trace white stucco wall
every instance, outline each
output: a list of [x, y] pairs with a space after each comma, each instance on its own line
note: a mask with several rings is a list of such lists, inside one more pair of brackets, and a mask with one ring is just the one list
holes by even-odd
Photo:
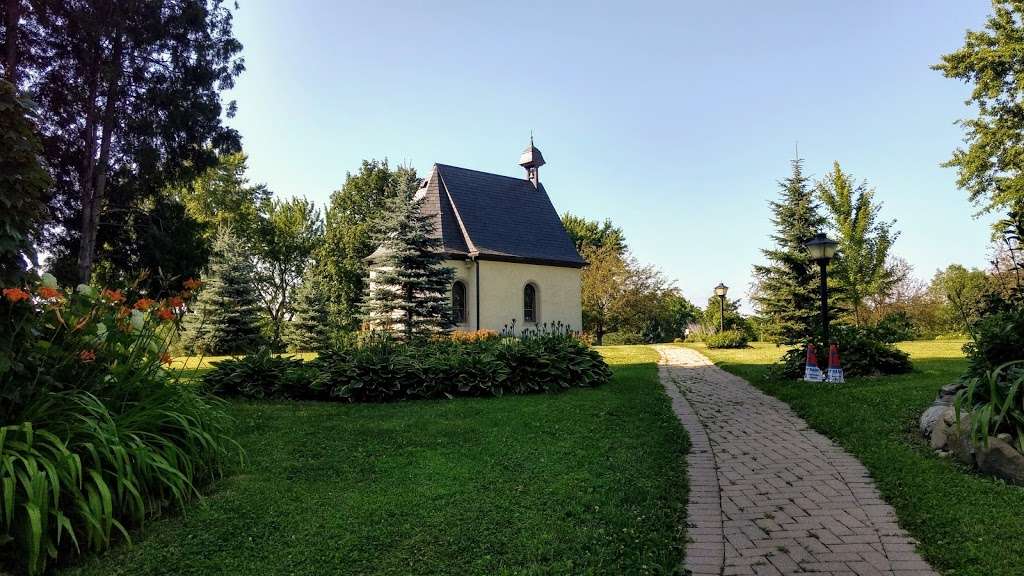
[[[477, 329], [476, 306], [476, 266], [480, 266], [480, 328], [498, 331], [515, 319], [517, 328], [530, 327], [545, 323], [551, 324], [561, 322], [568, 325], [574, 330], [581, 330], [582, 316], [580, 286], [580, 269], [496, 261], [470, 261], [448, 260], [447, 264], [455, 271], [456, 277], [464, 282], [467, 288], [467, 322], [455, 328], [459, 330], [473, 330]], [[523, 289], [527, 283], [533, 283], [537, 288], [537, 322], [525, 324], [523, 318]]]

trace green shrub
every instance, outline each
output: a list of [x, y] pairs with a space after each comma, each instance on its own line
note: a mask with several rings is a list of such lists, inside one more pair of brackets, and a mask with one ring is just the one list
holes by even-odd
[[256, 353], [238, 358], [231, 358], [215, 363], [214, 368], [203, 377], [203, 384], [208, 391], [220, 396], [260, 399], [269, 398], [307, 399], [316, 399], [324, 395], [320, 390], [310, 385], [313, 379], [312, 371], [301, 359], [274, 355], [269, 349], [265, 348]]
[[873, 328], [874, 333], [880, 341], [887, 343], [894, 343], [902, 341], [907, 341], [916, 339], [918, 335], [910, 317], [905, 311], [899, 311], [885, 315]]
[[574, 334], [557, 327], [551, 330], [527, 331], [519, 337], [490, 335], [478, 338], [460, 336], [401, 341], [380, 333], [342, 340], [310, 362], [275, 356], [266, 351], [240, 358], [221, 361], [203, 380], [206, 388], [220, 395], [253, 398], [280, 398], [361, 402], [387, 402], [396, 400], [552, 392], [574, 387], [598, 386], [610, 380], [611, 372], [599, 354], [580, 341]]
[[612, 332], [603, 335], [602, 341], [602, 345], [635, 345], [648, 343], [645, 339], [643, 335], [631, 332]]
[[737, 330], [727, 330], [720, 332], [707, 334], [704, 338], [704, 342], [708, 348], [716, 349], [727, 348], [744, 348], [748, 346], [748, 337], [744, 332]]
[[[884, 374], [898, 374], [910, 372], [913, 368], [908, 354], [890, 344], [880, 341], [872, 330], [850, 326], [835, 326], [832, 331], [833, 341], [837, 344], [841, 363], [845, 376], [870, 376]], [[769, 373], [770, 377], [790, 379], [802, 377], [805, 371], [806, 353], [806, 343], [786, 352], [780, 361]], [[819, 350], [817, 352], [818, 365], [824, 370], [828, 367], [828, 350]]]
[[967, 378], [984, 378], [986, 374], [1006, 363], [1024, 359], [1024, 306], [991, 312], [981, 318], [972, 325], [973, 339], [963, 347], [969, 362]]
[[0, 310], [6, 338], [0, 339], [0, 528], [0, 565], [32, 574], [42, 573], [49, 562], [84, 553], [102, 551], [146, 518], [183, 505], [198, 494], [200, 486], [223, 473], [223, 465], [238, 449], [227, 435], [231, 424], [222, 401], [196, 392], [192, 387], [179, 385], [174, 375], [161, 367], [190, 293], [185, 293], [159, 302], [139, 297], [130, 309], [121, 291], [101, 290], [83, 285], [71, 293], [58, 288], [53, 277], [48, 277], [32, 288], [12, 287], [4, 289]]

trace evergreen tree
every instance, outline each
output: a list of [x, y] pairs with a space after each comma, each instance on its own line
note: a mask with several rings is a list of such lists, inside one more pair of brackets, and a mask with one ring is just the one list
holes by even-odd
[[186, 319], [186, 333], [183, 340], [187, 348], [197, 353], [221, 355], [247, 353], [259, 348], [264, 343], [260, 326], [260, 304], [254, 281], [252, 267], [244, 245], [228, 228], [219, 232], [214, 242], [213, 253], [205, 281], [205, 286], [198, 298], [192, 312]]
[[780, 199], [770, 203], [776, 233], [771, 236], [776, 246], [762, 251], [769, 263], [754, 267], [756, 289], [752, 299], [760, 312], [767, 320], [767, 335], [771, 340], [785, 344], [797, 344], [818, 335], [820, 324], [819, 274], [817, 264], [809, 259], [803, 244], [821, 230], [825, 224], [808, 179], [803, 173], [802, 159], [794, 159], [792, 163], [792, 175], [780, 183]]
[[365, 296], [367, 271], [365, 259], [377, 248], [375, 241], [383, 222], [389, 216], [390, 204], [398, 196], [411, 197], [418, 187], [419, 180], [414, 169], [402, 166], [392, 168], [386, 160], [364, 160], [358, 172], [347, 174], [342, 188], [332, 193], [325, 217], [324, 233], [314, 256], [322, 265], [328, 295], [332, 332], [347, 332], [357, 329], [360, 321], [360, 303]]
[[329, 300], [319, 266], [312, 265], [307, 268], [302, 281], [295, 294], [294, 313], [291, 321], [286, 324], [284, 338], [290, 351], [315, 351], [324, 348], [330, 340]]
[[399, 334], [408, 339], [447, 330], [452, 326], [451, 309], [448, 292], [454, 280], [454, 271], [444, 265], [440, 239], [434, 235], [432, 218], [421, 210], [421, 203], [404, 194], [392, 200], [386, 217], [376, 238], [378, 249], [375, 253], [366, 299], [363, 305], [364, 319], [374, 327]]

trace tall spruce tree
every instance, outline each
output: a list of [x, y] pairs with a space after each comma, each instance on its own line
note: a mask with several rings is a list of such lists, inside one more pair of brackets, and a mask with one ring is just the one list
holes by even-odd
[[186, 348], [196, 353], [221, 355], [252, 352], [265, 343], [261, 333], [260, 322], [261, 307], [255, 284], [252, 267], [244, 244], [227, 228], [218, 233], [213, 246], [213, 254], [205, 280], [205, 285], [186, 321], [186, 330], [183, 340]]
[[407, 339], [448, 330], [453, 324], [448, 292], [454, 280], [454, 271], [444, 265], [440, 239], [434, 233], [432, 218], [421, 210], [421, 202], [404, 194], [394, 198], [379, 232], [375, 236], [378, 246], [363, 308], [364, 319], [373, 327], [397, 334]]
[[315, 264], [307, 267], [300, 285], [296, 291], [292, 319], [285, 325], [284, 339], [291, 351], [315, 351], [323, 349], [330, 341], [329, 296], [325, 288], [320, 267]]
[[825, 221], [820, 212], [809, 178], [804, 175], [802, 159], [793, 159], [791, 176], [780, 182], [780, 199], [769, 203], [773, 213], [772, 222], [777, 230], [771, 237], [776, 246], [761, 251], [769, 263], [754, 266], [756, 288], [753, 299], [759, 313], [767, 318], [766, 334], [771, 340], [785, 344], [796, 344], [816, 337], [820, 327], [819, 273], [817, 264], [809, 259], [803, 244], [824, 228]]

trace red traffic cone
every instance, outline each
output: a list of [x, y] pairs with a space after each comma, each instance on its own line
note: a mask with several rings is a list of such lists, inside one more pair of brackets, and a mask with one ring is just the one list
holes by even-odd
[[817, 365], [817, 361], [815, 348], [813, 344], [808, 344], [805, 365], [805, 372], [804, 381], [821, 382], [824, 378], [821, 370]]
[[840, 383], [844, 382], [844, 374], [840, 364], [840, 360], [838, 351], [838, 347], [835, 343], [830, 346], [828, 374], [828, 382]]

